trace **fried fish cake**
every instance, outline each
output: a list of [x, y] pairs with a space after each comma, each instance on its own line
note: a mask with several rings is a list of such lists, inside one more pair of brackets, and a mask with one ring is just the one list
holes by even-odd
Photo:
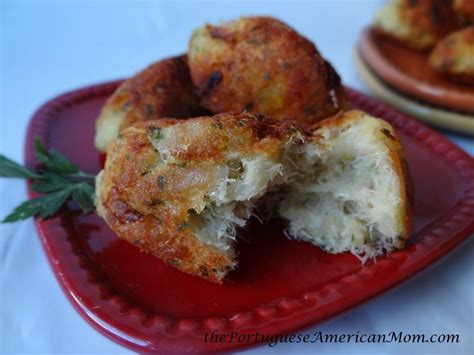
[[474, 22], [474, 1], [472, 0], [454, 0], [454, 7], [455, 11], [468, 19], [471, 23]]
[[162, 60], [153, 64], [122, 83], [108, 100], [104, 106], [96, 122], [95, 146], [100, 152], [105, 152], [109, 144], [121, 130], [129, 126], [135, 122], [166, 117], [185, 118], [199, 116], [206, 112], [199, 106], [199, 99], [196, 94], [190, 77], [186, 55]]
[[437, 45], [431, 53], [429, 63], [435, 70], [448, 76], [457, 81], [474, 84], [474, 26], [470, 26], [460, 31], [454, 32], [441, 41]]
[[246, 113], [231, 113], [185, 120], [165, 119], [138, 123], [128, 128], [110, 145], [104, 170], [99, 174], [96, 184], [98, 213], [121, 238], [187, 273], [220, 283], [229, 271], [236, 267], [236, 228], [244, 226], [258, 206], [270, 205], [272, 211], [288, 221], [287, 235], [300, 240], [308, 241], [331, 253], [351, 252], [364, 260], [401, 248], [411, 233], [411, 215], [409, 201], [409, 185], [403, 150], [395, 131], [388, 123], [359, 111], [350, 111], [322, 121], [307, 131], [288, 123]]
[[238, 20], [223, 23], [218, 26], [208, 25], [198, 29], [193, 33], [189, 46], [188, 54], [191, 76], [201, 97], [203, 106], [215, 113], [248, 110], [252, 112], [266, 114], [277, 120], [289, 119], [304, 124], [310, 124], [334, 114], [348, 105], [339, 76], [329, 63], [322, 58], [313, 43], [299, 34], [287, 25], [271, 17], [244, 17]]
[[407, 46], [419, 50], [426, 50], [431, 48], [442, 38], [450, 32], [458, 28], [459, 24], [459, 19], [453, 8], [453, 4], [452, 0], [392, 0], [381, 9], [377, 16], [374, 24], [377, 29], [386, 34], [398, 40]]
[[[243, 227], [252, 213], [256, 200], [271, 190], [284, 183], [284, 178], [292, 173], [291, 166], [301, 155], [299, 150], [308, 136], [293, 125], [246, 113], [228, 113], [210, 117], [202, 117], [185, 120], [165, 119], [138, 123], [122, 131], [119, 137], [110, 144], [104, 170], [99, 174], [96, 184], [98, 213], [121, 238], [187, 273], [220, 283], [227, 273], [236, 266], [234, 245], [237, 227]], [[290, 159], [282, 159], [291, 149], [296, 155]]]
[[384, 121], [357, 110], [352, 110], [341, 113], [317, 123], [313, 128], [313, 133], [322, 137], [322, 142], [329, 147], [321, 152], [321, 161], [316, 164], [316, 174], [313, 166], [309, 166], [310, 170], [301, 174], [312, 177], [298, 184], [292, 184], [285, 192], [282, 199], [278, 204], [278, 213], [288, 221], [287, 235], [300, 240], [308, 241], [331, 253], [351, 252], [364, 261], [403, 247], [412, 230], [411, 206], [413, 201], [411, 183], [404, 157], [404, 151], [394, 127]]

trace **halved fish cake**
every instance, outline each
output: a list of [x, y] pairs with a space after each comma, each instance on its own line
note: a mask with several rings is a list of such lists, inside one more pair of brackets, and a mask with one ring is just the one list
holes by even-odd
[[[236, 266], [235, 236], [236, 228], [244, 226], [254, 211], [257, 201], [270, 190], [276, 189], [294, 174], [293, 164], [300, 160], [317, 160], [319, 147], [318, 141], [292, 125], [247, 113], [228, 113], [220, 115], [183, 120], [167, 119], [138, 123], [122, 131], [119, 137], [109, 147], [105, 168], [96, 180], [97, 211], [120, 237], [183, 271], [216, 282], [221, 282], [225, 275]], [[312, 150], [306, 150], [309, 145], [315, 146]]]
[[270, 203], [276, 213], [288, 221], [287, 235], [296, 239], [308, 241], [331, 253], [350, 252], [365, 260], [402, 247], [411, 232], [411, 224], [409, 182], [401, 145], [392, 127], [387, 123], [358, 111], [352, 111], [323, 121], [311, 131], [303, 131], [293, 125], [246, 113], [231, 113], [185, 120], [164, 119], [136, 124], [126, 129], [110, 146], [105, 168], [98, 177], [96, 185], [98, 213], [120, 237], [185, 272], [220, 283], [229, 271], [236, 267], [236, 229], [244, 226], [258, 206]]
[[325, 120], [313, 127], [313, 134], [320, 136], [327, 148], [321, 153], [321, 162], [317, 164], [317, 172], [308, 171], [305, 175], [309, 178], [298, 184], [293, 184], [290, 190], [285, 193], [279, 204], [279, 214], [289, 222], [287, 234], [293, 238], [310, 242], [331, 253], [352, 252], [364, 261], [403, 247], [411, 232], [412, 225], [411, 216], [411, 185], [404, 157], [403, 149], [393, 128], [386, 122], [359, 111], [353, 110]]

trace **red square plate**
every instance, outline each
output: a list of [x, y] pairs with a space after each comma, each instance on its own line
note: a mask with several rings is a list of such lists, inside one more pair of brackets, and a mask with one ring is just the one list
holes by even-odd
[[[414, 224], [415, 231], [406, 248], [362, 266], [356, 257], [349, 254], [330, 255], [309, 244], [288, 240], [283, 236], [282, 227], [276, 223], [263, 226], [253, 222], [243, 233], [243, 240], [240, 244], [239, 266], [221, 286], [182, 273], [120, 240], [95, 214], [81, 215], [73, 205], [61, 210], [60, 216], [47, 220], [35, 220], [41, 241], [52, 268], [64, 292], [78, 312], [94, 327], [109, 338], [134, 350], [142, 352], [173, 350], [223, 350], [248, 345], [236, 343], [209, 343], [204, 341], [204, 335], [211, 330], [249, 334], [256, 333], [272, 335], [289, 332], [308, 325], [320, 322], [376, 296], [434, 262], [468, 237], [474, 230], [474, 163], [472, 158], [437, 133], [375, 100], [348, 88], [349, 97], [354, 106], [386, 120], [396, 127], [404, 145], [415, 188]], [[26, 140], [26, 163], [34, 167], [33, 141], [37, 136], [48, 146], [61, 151], [85, 171], [96, 174], [100, 168], [100, 156], [93, 146], [94, 122], [102, 105], [119, 83], [113, 82], [77, 90], [58, 97], [45, 104], [32, 118]], [[30, 189], [29, 196], [36, 196]]]

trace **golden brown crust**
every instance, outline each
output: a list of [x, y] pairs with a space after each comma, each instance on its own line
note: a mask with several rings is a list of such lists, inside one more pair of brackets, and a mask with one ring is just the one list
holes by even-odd
[[437, 45], [431, 53], [429, 63], [435, 70], [457, 81], [470, 84], [474, 84], [474, 25], [453, 33], [452, 33], [440, 42]]
[[195, 237], [189, 235], [184, 231], [176, 231], [170, 234], [166, 233], [167, 229], [163, 227], [170, 219], [156, 217], [150, 214], [143, 215], [128, 204], [118, 189], [114, 187], [112, 182], [106, 179], [101, 185], [102, 202], [98, 207], [101, 215], [120, 238], [138, 247], [144, 252], [149, 253], [161, 259], [168, 264], [176, 267], [184, 272], [202, 277], [214, 282], [221, 283], [224, 276], [235, 266], [232, 256], [221, 253], [216, 249], [201, 242]]
[[226, 161], [228, 154], [243, 156], [263, 153], [268, 159], [278, 161], [283, 145], [289, 137], [299, 130], [290, 124], [274, 121], [264, 116], [257, 116], [247, 113], [229, 113], [208, 117], [200, 117], [187, 120], [165, 119], [137, 123], [121, 132], [121, 136], [110, 144], [105, 167], [97, 182], [97, 210], [119, 237], [135, 245], [183, 271], [216, 282], [221, 282], [229, 270], [235, 267], [234, 252], [223, 253], [216, 248], [201, 241], [194, 233], [199, 223], [196, 216], [203, 211], [208, 202], [208, 197], [219, 178], [218, 170]]
[[236, 21], [225, 23], [219, 26], [208, 25], [195, 31], [190, 42], [188, 55], [192, 78], [202, 98], [202, 105], [214, 112], [237, 111], [247, 110], [268, 115], [279, 120], [289, 119], [304, 124], [310, 124], [320, 119], [332, 115], [348, 105], [338, 74], [320, 55], [314, 45], [284, 23], [269, 17], [245, 17]]
[[392, 162], [392, 166], [396, 173], [398, 178], [400, 190], [400, 195], [402, 199], [401, 203], [400, 218], [400, 222], [402, 225], [402, 232], [399, 237], [403, 240], [402, 244], [397, 246], [399, 248], [403, 247], [405, 243], [404, 242], [411, 236], [413, 223], [412, 218], [412, 209], [414, 201], [414, 193], [412, 181], [410, 177], [408, 167], [405, 158], [404, 150], [400, 142], [400, 140], [396, 132], [393, 128], [391, 130], [383, 128], [380, 132], [387, 137], [385, 143], [390, 152], [390, 158]]
[[[379, 119], [381, 126], [379, 136], [388, 149], [393, 168], [398, 178], [400, 191], [399, 195], [401, 198], [401, 206], [399, 212], [400, 216], [399, 221], [402, 231], [400, 235], [401, 243], [397, 248], [402, 248], [405, 242], [410, 236], [412, 232], [412, 209], [414, 201], [414, 193], [412, 181], [410, 177], [408, 168], [406, 163], [404, 150], [398, 135], [393, 127], [387, 122]], [[361, 115], [366, 115], [365, 113], [357, 110], [351, 110], [336, 115], [312, 126], [311, 130], [316, 131], [322, 127], [339, 126], [345, 125], [348, 121], [359, 119]]]
[[[199, 104], [199, 99], [196, 94], [190, 77], [186, 56], [180, 56], [159, 61], [151, 65], [122, 83], [105, 104], [97, 121], [96, 144], [100, 151], [105, 151], [108, 144], [116, 135], [120, 131], [136, 122], [165, 117], [185, 118], [199, 116], [206, 112]], [[107, 134], [109, 129], [113, 130], [113, 134]], [[100, 139], [106, 134], [106, 138]]]

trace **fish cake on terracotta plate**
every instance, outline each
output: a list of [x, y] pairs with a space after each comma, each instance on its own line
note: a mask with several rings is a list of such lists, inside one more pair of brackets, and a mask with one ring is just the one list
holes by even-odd
[[427, 50], [431, 48], [442, 38], [447, 34], [459, 27], [459, 19], [453, 8], [453, 0], [391, 0], [384, 6], [378, 14], [375, 21], [375, 28], [388, 35], [396, 39], [408, 47], [419, 50]]
[[310, 124], [341, 111], [347, 104], [343, 88], [339, 76], [329, 63], [320, 55], [313, 43], [282, 22], [270, 17], [243, 17], [238, 20], [222, 23], [218, 26], [208, 25], [196, 30], [193, 34], [189, 44], [188, 57], [192, 79], [196, 86], [203, 106], [215, 113], [247, 110], [268, 115], [277, 120], [289, 119], [304, 124]]
[[474, 1], [472, 0], [454, 0], [454, 7], [455, 11], [466, 17], [471, 23], [474, 22]]
[[469, 84], [474, 84], [474, 25], [451, 34], [437, 44], [430, 56], [430, 65], [439, 72], [457, 81]]
[[162, 60], [153, 64], [122, 83], [107, 101], [102, 110], [96, 122], [95, 146], [100, 152], [105, 152], [111, 141], [116, 138], [121, 130], [136, 122], [165, 117], [185, 118], [199, 116], [205, 113], [199, 104], [199, 100], [195, 92], [189, 73], [186, 56], [181, 56]]

